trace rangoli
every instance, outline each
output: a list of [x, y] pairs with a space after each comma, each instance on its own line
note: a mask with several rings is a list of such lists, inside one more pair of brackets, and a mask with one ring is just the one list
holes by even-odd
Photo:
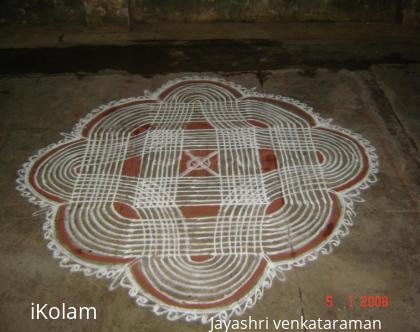
[[241, 314], [263, 296], [264, 289], [270, 287], [275, 276], [284, 281], [284, 271], [317, 258], [320, 253], [329, 253], [349, 231], [355, 213], [353, 203], [360, 200], [360, 191], [376, 180], [378, 161], [373, 147], [359, 135], [333, 125], [304, 104], [290, 98], [257, 93], [221, 79], [190, 77], [168, 82], [156, 92], [114, 102], [96, 109], [78, 123], [71, 134], [66, 134], [64, 139], [41, 150], [19, 171], [18, 188], [24, 196], [46, 210], [47, 218], [43, 229], [49, 247], [62, 266], [86, 274], [110, 279], [111, 289], [119, 285], [129, 288], [129, 294], [140, 306], [151, 307], [156, 314], [164, 314], [169, 319], [199, 320], [206, 324], [211, 318], [227, 319], [233, 314]]

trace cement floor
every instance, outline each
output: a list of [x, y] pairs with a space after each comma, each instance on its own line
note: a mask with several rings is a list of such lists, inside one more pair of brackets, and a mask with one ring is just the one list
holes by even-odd
[[[314, 69], [310, 72], [299, 69], [267, 70], [262, 81], [255, 72], [241, 73], [236, 72], [202, 73], [224, 77], [249, 88], [255, 87], [260, 91], [293, 97], [310, 105], [325, 118], [332, 118], [336, 124], [350, 129], [363, 135], [376, 147], [380, 160], [379, 181], [362, 195], [366, 202], [356, 205], [357, 217], [350, 234], [333, 253], [301, 268], [297, 268], [287, 273], [285, 282], [277, 281], [258, 303], [241, 318], [251, 316], [256, 319], [296, 319], [302, 314], [308, 319], [381, 319], [384, 331], [420, 331], [420, 285], [419, 216], [420, 202], [419, 137], [420, 65], [382, 65], [371, 66], [368, 70], [340, 70]], [[78, 119], [95, 107], [112, 100], [143, 94], [143, 90], [153, 90], [169, 79], [189, 74], [185, 73], [158, 75], [147, 78], [125, 72], [102, 71], [94, 74], [20, 75], [0, 77], [0, 156], [1, 160], [0, 195], [0, 314], [2, 331], [169, 331], [177, 332], [206, 331], [210, 328], [196, 323], [171, 322], [137, 306], [124, 289], [108, 290], [106, 281], [87, 277], [61, 269], [47, 248], [42, 231], [43, 215], [32, 215], [37, 209], [20, 196], [15, 187], [16, 172], [27, 159], [39, 149], [59, 140], [61, 132], [69, 132]], [[30, 312], [32, 302], [59, 306], [63, 302], [75, 306], [96, 306], [98, 313], [97, 321], [31, 321]], [[345, 302], [350, 293], [356, 298], [365, 295], [387, 295], [391, 300], [390, 308], [346, 309]], [[334, 295], [336, 305], [333, 310], [326, 307], [325, 299], [326, 295]]]

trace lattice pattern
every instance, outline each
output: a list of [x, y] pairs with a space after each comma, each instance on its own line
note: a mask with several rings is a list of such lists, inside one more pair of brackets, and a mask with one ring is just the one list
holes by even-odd
[[42, 151], [28, 162], [20, 173], [18, 189], [42, 206], [48, 207], [48, 219], [44, 227], [51, 248], [64, 266], [112, 279], [112, 285], [127, 286], [139, 305], [151, 306], [157, 314], [165, 313], [170, 320], [184, 317], [188, 320], [200, 319], [205, 323], [211, 317], [226, 318], [253, 305], [275, 276], [282, 278], [282, 271], [316, 257], [319, 252], [328, 252], [348, 230], [353, 212], [352, 199], [375, 178], [377, 159], [368, 142], [351, 132], [332, 126], [312, 112], [307, 106], [288, 98], [258, 94], [222, 80], [207, 78], [187, 78], [168, 83], [152, 95], [115, 102], [93, 112], [76, 127], [72, 134], [63, 141]]

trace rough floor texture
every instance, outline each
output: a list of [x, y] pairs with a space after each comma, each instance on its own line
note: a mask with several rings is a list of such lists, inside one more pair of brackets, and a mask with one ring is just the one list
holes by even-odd
[[[249, 88], [256, 86], [258, 91], [279, 94], [296, 98], [314, 107], [323, 117], [334, 119], [334, 123], [360, 133], [376, 146], [380, 161], [379, 182], [364, 193], [365, 203], [356, 205], [357, 217], [351, 233], [334, 252], [304, 267], [287, 272], [285, 282], [277, 281], [252, 310], [247, 311], [243, 318], [250, 316], [256, 319], [294, 319], [302, 315], [309, 319], [382, 319], [384, 331], [420, 331], [420, 299], [419, 209], [420, 196], [418, 150], [420, 128], [418, 118], [420, 66], [384, 65], [360, 71], [316, 69], [305, 71], [298, 69], [266, 71], [262, 77], [254, 73], [206, 73], [224, 77]], [[17, 170], [27, 158], [41, 148], [60, 139], [60, 133], [69, 132], [77, 120], [93, 108], [108, 101], [143, 94], [143, 90], [153, 90], [169, 79], [189, 73], [158, 75], [148, 78], [123, 72], [106, 72], [84, 75], [69, 74], [54, 75], [4, 76], [0, 78], [0, 150], [0, 194], [2, 198], [0, 208], [0, 318], [3, 331], [170, 331], [176, 332], [207, 331], [208, 327], [193, 323], [171, 322], [137, 306], [124, 289], [108, 291], [106, 282], [61, 269], [46, 247], [42, 231], [43, 215], [32, 215], [37, 209], [20, 196], [14, 188]], [[31, 321], [30, 316], [31, 302], [59, 305], [63, 302], [75, 306], [96, 306], [99, 318], [95, 321]], [[365, 295], [388, 295], [391, 300], [390, 308], [362, 309], [345, 309], [345, 300], [350, 293], [356, 298]], [[332, 310], [326, 308], [325, 295], [334, 295], [337, 306]]]
[[420, 150], [420, 113], [419, 109], [420, 99], [420, 95], [418, 92], [420, 85], [420, 67], [418, 63], [406, 66], [396, 65], [377, 65], [373, 66], [372, 70], [376, 78], [378, 83], [383, 90], [392, 107], [396, 114], [397, 119], [405, 130], [407, 135], [418, 150]]

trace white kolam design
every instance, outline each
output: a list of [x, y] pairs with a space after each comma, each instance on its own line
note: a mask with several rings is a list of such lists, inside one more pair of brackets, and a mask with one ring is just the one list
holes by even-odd
[[153, 93], [146, 92], [144, 96], [115, 101], [94, 110], [78, 123], [70, 134], [64, 134], [64, 139], [41, 150], [27, 162], [19, 172], [17, 189], [31, 202], [37, 204], [47, 216], [43, 229], [49, 248], [62, 267], [110, 280], [110, 288], [126, 287], [137, 304], [171, 320], [183, 319], [208, 323], [211, 318], [227, 319], [234, 314], [239, 315], [254, 305], [276, 278], [285, 280], [284, 272], [330, 252], [348, 232], [355, 216], [354, 202], [361, 202], [360, 193], [376, 180], [378, 161], [375, 150], [366, 139], [348, 130], [332, 125], [302, 103], [286, 97], [258, 93], [222, 79], [209, 77], [188, 77], [170, 81]]

